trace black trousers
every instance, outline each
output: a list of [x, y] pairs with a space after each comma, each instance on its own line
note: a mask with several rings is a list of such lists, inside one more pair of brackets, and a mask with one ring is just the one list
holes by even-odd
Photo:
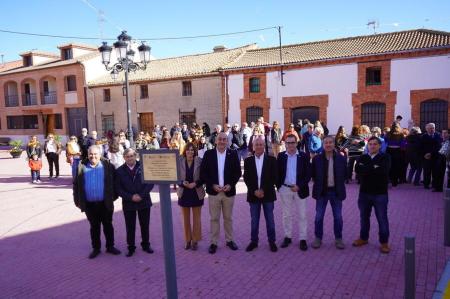
[[433, 188], [439, 191], [443, 190], [444, 184], [444, 180], [446, 168], [446, 157], [443, 155], [439, 154], [436, 158], [436, 162], [434, 165], [434, 171], [432, 185]]
[[397, 184], [400, 183], [402, 176], [402, 169], [404, 161], [402, 155], [401, 149], [399, 148], [394, 148], [388, 147], [386, 151], [391, 157], [391, 167], [389, 173], [390, 180], [393, 186], [399, 185]]
[[56, 174], [56, 176], [59, 176], [59, 155], [56, 153], [50, 152], [52, 153], [47, 153], [46, 156], [48, 161], [49, 167], [50, 177], [54, 176], [53, 175], [53, 166], [55, 166]]
[[438, 156], [432, 156], [431, 159], [423, 159], [423, 182], [425, 187], [429, 187], [431, 183], [432, 188], [438, 189], [442, 189], [443, 181], [444, 176], [445, 175], [445, 171], [444, 169], [444, 174], [441, 174], [442, 164], [441, 166], [442, 161], [440, 160]]
[[100, 250], [101, 246], [101, 241], [100, 237], [101, 231], [101, 225], [103, 225], [103, 231], [105, 236], [106, 242], [106, 248], [110, 248], [114, 246], [114, 231], [112, 223], [112, 219], [113, 211], [107, 209], [103, 201], [101, 202], [86, 202], [86, 208], [85, 212], [90, 225], [90, 232], [92, 247], [93, 249]]
[[142, 242], [141, 243], [142, 248], [147, 248], [150, 246], [149, 237], [149, 232], [150, 212], [151, 208], [136, 210], [123, 210], [126, 225], [127, 241], [128, 249], [133, 250], [136, 248], [135, 243], [136, 217], [138, 216], [141, 233]]

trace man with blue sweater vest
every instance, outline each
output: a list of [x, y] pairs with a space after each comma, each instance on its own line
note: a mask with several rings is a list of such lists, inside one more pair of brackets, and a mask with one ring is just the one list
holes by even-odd
[[101, 159], [102, 149], [97, 145], [92, 145], [88, 150], [88, 159], [81, 162], [78, 167], [77, 173], [74, 180], [73, 189], [74, 203], [81, 211], [86, 213], [87, 218], [90, 224], [90, 233], [93, 250], [89, 256], [90, 259], [97, 257], [100, 253], [101, 244], [100, 235], [102, 224], [106, 242], [106, 252], [110, 253], [114, 255], [119, 255], [120, 251], [114, 247], [114, 231], [112, 223], [112, 219], [114, 208], [114, 202], [117, 198], [114, 188], [114, 181], [115, 171], [114, 166], [106, 160]]
[[361, 184], [358, 201], [358, 205], [360, 212], [360, 222], [361, 224], [360, 237], [353, 242], [353, 246], [358, 247], [368, 244], [370, 225], [370, 219], [372, 208], [374, 208], [379, 227], [379, 232], [380, 252], [389, 254], [390, 250], [388, 242], [389, 236], [389, 226], [387, 209], [388, 207], [388, 194], [389, 172], [391, 163], [389, 154], [380, 153], [381, 143], [379, 137], [371, 136], [368, 141], [369, 153], [361, 155], [356, 164], [355, 172], [359, 175]]
[[143, 251], [151, 254], [154, 252], [150, 245], [149, 238], [149, 231], [150, 211], [152, 204], [150, 196], [150, 192], [153, 188], [153, 184], [147, 184], [142, 182], [140, 162], [136, 160], [137, 156], [136, 151], [131, 148], [127, 148], [123, 154], [125, 163], [116, 170], [116, 182], [115, 184], [118, 195], [122, 198], [122, 204], [126, 227], [128, 250], [127, 257], [131, 257], [134, 253], [136, 248], [135, 243], [136, 217], [138, 216], [141, 232], [141, 236], [142, 240], [141, 244]]
[[342, 202], [346, 197], [345, 181], [346, 177], [347, 162], [345, 157], [335, 151], [335, 139], [331, 136], [326, 136], [323, 141], [323, 147], [324, 151], [320, 154], [314, 157], [312, 161], [312, 178], [314, 182], [312, 196], [316, 201], [315, 232], [315, 239], [312, 245], [313, 248], [317, 249], [321, 246], [323, 234], [323, 222], [327, 204], [329, 201], [333, 212], [334, 224], [335, 246], [339, 249], [344, 249], [345, 246], [342, 240], [343, 219], [342, 218]]

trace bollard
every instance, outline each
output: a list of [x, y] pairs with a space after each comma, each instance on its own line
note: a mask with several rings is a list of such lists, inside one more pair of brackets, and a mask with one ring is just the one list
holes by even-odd
[[450, 188], [446, 188], [444, 194], [444, 246], [450, 246]]
[[406, 236], [405, 239], [405, 269], [405, 299], [414, 299], [416, 290], [415, 269], [415, 236]]

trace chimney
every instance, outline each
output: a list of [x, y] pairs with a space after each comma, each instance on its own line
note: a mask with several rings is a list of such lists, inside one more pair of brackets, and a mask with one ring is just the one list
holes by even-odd
[[215, 53], [219, 52], [223, 52], [227, 49], [226, 48], [224, 45], [217, 45], [219, 46], [215, 46], [213, 49], [214, 54]]

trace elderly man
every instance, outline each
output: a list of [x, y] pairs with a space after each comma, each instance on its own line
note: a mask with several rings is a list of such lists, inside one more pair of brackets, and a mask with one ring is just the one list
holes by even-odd
[[246, 157], [247, 159], [248, 153], [248, 147], [251, 135], [252, 135], [252, 131], [251, 130], [246, 122], [243, 122], [241, 127], [240, 129], [240, 133], [242, 137], [242, 144], [239, 148], [238, 150], [238, 154], [239, 160], [245, 160]]
[[210, 139], [209, 141], [211, 145], [216, 146], [216, 140], [219, 133], [222, 132], [222, 126], [219, 124], [218, 123], [215, 127], [215, 129], [213, 133], [211, 134]]
[[209, 209], [211, 220], [211, 243], [209, 249], [209, 253], [213, 255], [216, 251], [220, 228], [220, 215], [223, 210], [224, 225], [226, 244], [232, 250], [238, 250], [233, 238], [232, 214], [236, 190], [236, 186], [241, 175], [241, 169], [236, 150], [227, 149], [228, 139], [227, 135], [223, 131], [217, 135], [216, 142], [216, 149], [212, 149], [205, 152], [201, 166], [201, 180], [205, 182], [206, 186], [206, 191], [209, 196]]
[[78, 143], [80, 147], [81, 151], [81, 160], [87, 159], [88, 153], [89, 143], [89, 139], [88, 132], [87, 128], [82, 128], [81, 133], [81, 134], [78, 138]]
[[87, 218], [90, 224], [90, 229], [91, 241], [93, 250], [89, 256], [90, 260], [96, 257], [100, 254], [101, 242], [100, 237], [101, 225], [103, 225], [103, 229], [106, 241], [106, 252], [110, 253], [114, 255], [119, 255], [120, 251], [114, 247], [114, 231], [112, 223], [112, 219], [114, 208], [114, 202], [117, 198], [114, 188], [114, 183], [115, 171], [114, 166], [106, 160], [101, 159], [101, 148], [97, 145], [92, 145], [88, 150], [88, 160], [85, 160], [80, 163], [74, 180], [73, 189], [74, 203], [81, 211], [86, 213]]
[[299, 237], [300, 241], [299, 246], [300, 250], [305, 251], [308, 249], [307, 242], [307, 219], [306, 215], [307, 203], [307, 198], [309, 195], [309, 189], [308, 182], [310, 181], [311, 173], [310, 158], [303, 152], [297, 152], [297, 137], [292, 134], [285, 137], [285, 142], [287, 150], [279, 154], [277, 159], [278, 165], [278, 177], [277, 188], [281, 197], [282, 211], [282, 216], [284, 232], [285, 237], [280, 248], [287, 248], [292, 241], [292, 224], [293, 204], [297, 207], [299, 214]]
[[326, 136], [323, 141], [323, 145], [324, 151], [320, 154], [314, 157], [312, 161], [312, 178], [314, 182], [312, 196], [316, 201], [315, 232], [315, 239], [312, 245], [313, 248], [317, 249], [322, 245], [323, 229], [323, 223], [327, 204], [329, 201], [332, 209], [334, 223], [334, 227], [335, 245], [337, 249], [344, 249], [345, 247], [342, 238], [343, 221], [342, 216], [342, 203], [346, 196], [345, 180], [346, 176], [347, 163], [346, 158], [335, 150], [335, 139], [331, 136]]
[[149, 238], [149, 231], [150, 211], [152, 204], [150, 196], [150, 192], [153, 188], [153, 184], [146, 184], [141, 181], [141, 169], [140, 162], [136, 160], [137, 155], [135, 149], [129, 148], [124, 151], [123, 156], [125, 160], [125, 163], [117, 169], [115, 184], [118, 195], [122, 198], [122, 204], [126, 227], [128, 250], [127, 257], [131, 257], [134, 253], [136, 248], [135, 243], [136, 215], [138, 216], [141, 232], [141, 236], [142, 240], [141, 244], [143, 251], [152, 254], [153, 250], [150, 245]]
[[247, 200], [250, 206], [251, 222], [251, 243], [247, 246], [246, 251], [251, 251], [258, 247], [258, 237], [261, 208], [263, 208], [269, 245], [272, 252], [276, 252], [277, 248], [275, 241], [275, 227], [273, 209], [274, 211], [274, 202], [276, 198], [275, 186], [277, 182], [277, 162], [275, 157], [265, 154], [265, 144], [263, 136], [258, 136], [253, 142], [254, 155], [245, 159], [244, 164], [244, 181], [248, 188], [247, 195]]
[[442, 138], [440, 134], [435, 131], [435, 123], [428, 123], [426, 126], [426, 133], [422, 135], [421, 142], [421, 154], [423, 158], [422, 164], [423, 168], [423, 182], [425, 189], [430, 189], [430, 183], [432, 187], [434, 192], [442, 192], [443, 187], [439, 185], [440, 181], [438, 169], [439, 169], [438, 164], [439, 152], [442, 142]]

